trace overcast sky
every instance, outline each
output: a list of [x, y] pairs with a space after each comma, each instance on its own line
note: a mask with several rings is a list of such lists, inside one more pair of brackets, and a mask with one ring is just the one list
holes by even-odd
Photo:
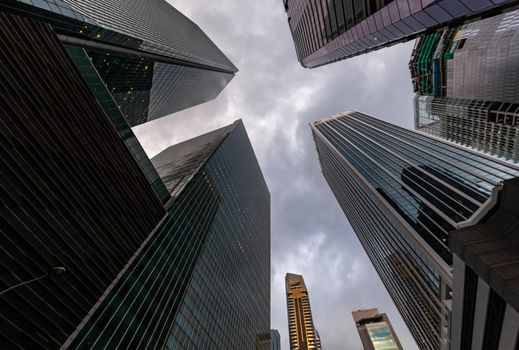
[[271, 193], [272, 203], [272, 224], [271, 327], [280, 331], [283, 350], [289, 350], [288, 330], [284, 278], [286, 272], [302, 274], [308, 287], [314, 322], [326, 350], [345, 349], [363, 349], [351, 316], [353, 309], [377, 307], [387, 313], [405, 349], [418, 349], [409, 332], [324, 179], [321, 173], [308, 122], [351, 109], [362, 111], [402, 126], [413, 127], [412, 92], [408, 63], [414, 43], [410, 42], [312, 70], [301, 67], [298, 62], [281, 0], [169, 0], [175, 7], [200, 26], [241, 71], [216, 100], [140, 126], [133, 129], [150, 157], [171, 145], [228, 124], [239, 118], [243, 120]]

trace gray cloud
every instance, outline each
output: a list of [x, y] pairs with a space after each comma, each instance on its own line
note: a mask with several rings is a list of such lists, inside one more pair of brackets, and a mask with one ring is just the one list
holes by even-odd
[[272, 195], [272, 327], [280, 331], [284, 350], [289, 348], [284, 279], [285, 272], [303, 274], [309, 289], [314, 320], [326, 349], [360, 349], [361, 345], [351, 317], [351, 311], [363, 307], [377, 307], [388, 314], [406, 349], [418, 349], [321, 174], [308, 123], [348, 109], [357, 109], [403, 126], [412, 127], [412, 90], [407, 66], [413, 43], [404, 44], [323, 67], [313, 70], [304, 69], [298, 64], [281, 0], [246, 1], [242, 0], [199, 0], [195, 2], [170, 0], [173, 5], [197, 23], [228, 56], [241, 71], [215, 101], [137, 127], [135, 131], [150, 157], [170, 145], [230, 123], [239, 118], [243, 119]]

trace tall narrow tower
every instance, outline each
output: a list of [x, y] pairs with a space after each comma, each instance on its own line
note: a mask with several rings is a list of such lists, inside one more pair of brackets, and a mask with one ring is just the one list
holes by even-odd
[[414, 131], [399, 127], [359, 112], [347, 112], [311, 124], [323, 173], [333, 192], [415, 339], [420, 349], [449, 349], [449, 328], [451, 323], [453, 278], [452, 274], [453, 258], [449, 246], [450, 232], [456, 228], [470, 226], [484, 218], [488, 211], [497, 200], [502, 181], [519, 176], [519, 167], [498, 160], [456, 145]]
[[307, 288], [304, 281], [303, 276], [289, 273], [286, 273], [286, 280], [287, 306], [288, 313], [290, 345], [291, 350], [300, 350], [321, 349], [320, 342], [317, 338], [312, 316]]

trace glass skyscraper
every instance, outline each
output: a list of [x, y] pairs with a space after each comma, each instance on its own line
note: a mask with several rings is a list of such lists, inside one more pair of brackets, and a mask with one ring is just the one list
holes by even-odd
[[54, 266], [63, 266], [67, 271], [61, 276], [42, 280], [10, 291], [0, 296], [0, 349], [59, 349], [85, 317], [166, 213], [166, 209], [136, 160], [61, 45], [50, 25], [38, 20], [0, 11], [0, 87], [0, 215], [0, 290], [45, 274]]
[[310, 304], [308, 292], [302, 275], [287, 273], [285, 278], [287, 302], [288, 320], [290, 343], [290, 349], [297, 350], [308, 350], [313, 349], [318, 350], [322, 349], [319, 335], [314, 325]]
[[450, 232], [456, 228], [469, 226], [481, 220], [496, 201], [501, 183], [505, 180], [519, 176], [519, 168], [465, 148], [410, 130], [402, 128], [358, 112], [352, 111], [311, 123], [312, 129], [323, 173], [333, 192], [415, 339], [420, 349], [449, 349], [449, 327], [452, 308], [452, 254], [448, 245]]
[[51, 24], [63, 44], [83, 48], [131, 127], [193, 106], [215, 98], [234, 76], [237, 69], [200, 28], [164, 0], [133, 1], [115, 0], [8, 0], [0, 6], [20, 14], [39, 18]]
[[361, 0], [283, 0], [295, 46], [298, 60], [304, 67], [313, 68], [413, 39], [427, 31], [449, 25], [490, 11], [494, 13], [513, 4], [513, 1], [483, 0]]
[[417, 94], [415, 98], [415, 125], [417, 130], [439, 137], [515, 162], [519, 162], [519, 87], [517, 83], [519, 79], [519, 9], [504, 14], [484, 19], [438, 33], [429, 34], [417, 41], [410, 63], [414, 89]]
[[[150, 162], [84, 48], [64, 43], [53, 25], [38, 17], [6, 9], [3, 2], [0, 11], [0, 70], [0, 241], [0, 349], [49, 349], [148, 348], [253, 348], [258, 335], [270, 331], [270, 196], [243, 125], [240, 120], [229, 126], [170, 148]], [[9, 290], [13, 286], [46, 274], [58, 265], [66, 268], [64, 275], [46, 278]]]
[[166, 149], [152, 160], [173, 198], [167, 209], [167, 214], [128, 263], [95, 307], [64, 345], [71, 349], [96, 348], [155, 349], [242, 349], [254, 347], [259, 334], [270, 333], [270, 196], [255, 157], [242, 122], [238, 121], [231, 125]]

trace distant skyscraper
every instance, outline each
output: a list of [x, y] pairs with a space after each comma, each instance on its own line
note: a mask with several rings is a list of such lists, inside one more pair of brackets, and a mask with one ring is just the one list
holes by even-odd
[[497, 198], [501, 181], [519, 176], [519, 168], [498, 160], [411, 130], [402, 128], [358, 112], [346, 112], [311, 124], [323, 173], [333, 192], [418, 344], [421, 349], [449, 349], [449, 325], [452, 305], [451, 301], [452, 279], [452, 254], [448, 246], [449, 232], [458, 227], [470, 226], [483, 218]]
[[316, 340], [316, 349], [322, 349], [321, 340], [318, 330], [315, 328], [314, 328]]
[[272, 329], [270, 335], [270, 342], [271, 340], [270, 350], [281, 350], [281, 346], [280, 335], [278, 331], [274, 329]]
[[415, 101], [415, 125], [417, 130], [461, 144], [515, 162], [519, 162], [519, 84], [519, 9], [503, 14], [474, 22], [438, 33], [429, 34], [417, 41], [410, 63], [414, 89], [417, 94]]
[[21, 14], [39, 18], [51, 24], [63, 44], [83, 49], [89, 58], [130, 125], [134, 126], [193, 106], [215, 98], [233, 77], [237, 69], [206, 35], [199, 27], [163, 0], [131, 1], [117, 0], [66, 0], [62, 1], [46, 0], [31, 1], [25, 0], [11, 0], [3, 2], [0, 6]]
[[392, 45], [401, 42], [411, 40], [429, 30], [446, 26], [489, 11], [498, 11], [503, 7], [511, 5], [514, 1], [468, 0], [451, 0], [447, 1], [431, 0], [405, 0], [401, 1], [381, 0], [372, 1], [362, 0], [283, 0], [294, 42], [298, 59], [304, 67], [313, 68]]
[[290, 346], [291, 350], [298, 350], [321, 349], [320, 342], [317, 338], [312, 316], [307, 288], [304, 282], [303, 276], [289, 273], [287, 273], [285, 278], [286, 284], [287, 304], [289, 328]]
[[403, 349], [393, 328], [386, 314], [384, 313], [379, 313], [379, 309], [374, 309], [360, 310], [352, 312], [352, 315], [361, 339], [364, 350], [403, 350]]

